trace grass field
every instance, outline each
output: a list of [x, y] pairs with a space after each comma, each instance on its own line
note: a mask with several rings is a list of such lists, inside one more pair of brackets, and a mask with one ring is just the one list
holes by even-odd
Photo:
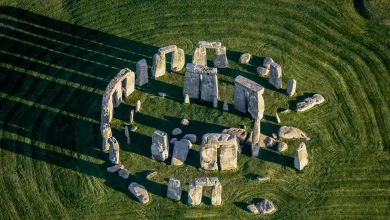
[[[244, 1], [226, 0], [221, 1], [187, 0], [79, 1], [61, 0], [45, 1], [3, 0], [0, 4], [0, 163], [0, 219], [255, 219], [259, 218], [246, 211], [246, 205], [266, 197], [277, 206], [277, 212], [268, 217], [278, 219], [387, 219], [390, 212], [390, 30], [374, 16], [363, 17], [360, 1], [320, 0], [248, 0]], [[131, 175], [127, 181], [105, 170], [110, 165], [107, 154], [101, 151], [100, 112], [102, 94], [109, 81], [123, 68], [128, 67], [135, 71], [135, 62], [145, 58], [151, 68], [152, 58], [159, 47], [174, 44], [185, 50], [187, 62], [191, 62], [194, 47], [199, 40], [220, 41], [228, 49], [229, 69], [219, 69], [220, 109], [210, 108], [211, 104], [199, 102], [184, 106], [181, 101], [184, 72], [170, 73], [139, 88], [117, 108], [112, 122], [113, 132], [121, 147], [121, 160]], [[307, 112], [280, 114], [282, 125], [295, 126], [308, 133], [312, 140], [306, 142], [309, 155], [309, 166], [301, 173], [292, 168], [294, 153], [300, 141], [288, 141], [289, 150], [281, 154], [273, 149], [262, 150], [258, 158], [251, 158], [247, 148], [238, 158], [238, 170], [234, 172], [204, 172], [199, 167], [199, 146], [202, 133], [221, 132], [224, 128], [245, 126], [251, 129], [253, 123], [249, 116], [240, 114], [233, 110], [234, 77], [242, 75], [257, 82], [266, 88], [264, 96], [266, 106], [265, 115], [261, 125], [262, 133], [270, 135], [281, 127], [275, 121], [275, 113], [284, 109], [293, 108], [298, 101], [314, 93], [321, 93], [326, 99], [325, 103]], [[151, 135], [156, 128], [171, 133], [174, 127], [182, 127], [185, 133], [197, 133], [198, 141], [190, 151], [185, 165], [181, 168], [154, 161], [150, 157]], [[186, 206], [188, 181], [200, 176], [218, 176], [223, 186], [223, 206], [212, 208], [208, 189], [204, 190], [203, 204], [196, 207]], [[284, 86], [291, 77], [297, 80], [297, 97], [287, 98], [285, 90], [277, 91], [254, 72], [266, 55], [282, 65]], [[129, 113], [138, 99], [143, 102], [142, 109], [134, 118], [139, 130], [131, 134], [132, 145], [127, 145], [123, 130], [128, 123]], [[170, 176], [181, 179], [183, 186], [182, 202], [175, 202], [166, 198], [167, 180]], [[142, 206], [126, 187], [134, 180], [148, 189], [152, 202]], [[370, 0], [362, 4], [369, 12], [383, 18], [390, 10], [386, 1]], [[239, 56], [246, 51], [254, 56], [249, 65], [238, 64]], [[230, 103], [230, 112], [222, 112], [222, 102], [226, 99]], [[270, 181], [263, 183], [254, 180], [259, 175], [270, 176]], [[182, 117], [190, 119], [190, 126], [184, 128], [179, 124]], [[167, 99], [153, 98], [158, 92], [167, 92]], [[148, 181], [145, 177], [151, 171], [158, 171], [157, 175]], [[212, 61], [212, 51], [208, 51], [209, 61]]]

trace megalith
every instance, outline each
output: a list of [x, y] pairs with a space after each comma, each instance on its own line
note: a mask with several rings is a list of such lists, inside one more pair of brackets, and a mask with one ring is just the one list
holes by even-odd
[[245, 53], [241, 55], [239, 59], [239, 62], [242, 64], [248, 64], [251, 58], [251, 54], [247, 53]]
[[301, 170], [308, 164], [308, 155], [305, 143], [302, 142], [298, 147], [296, 151], [295, 157], [294, 160], [294, 167], [298, 170], [300, 171]]
[[169, 180], [167, 193], [167, 197], [172, 199], [180, 201], [182, 192], [182, 188], [180, 180], [175, 178], [170, 178]]
[[181, 70], [184, 66], [185, 61], [185, 57], [184, 50], [183, 50], [179, 48], [178, 49], [176, 45], [172, 45], [160, 48], [159, 47], [158, 53], [155, 54], [153, 58], [152, 75], [155, 79], [165, 74], [166, 70], [166, 54], [168, 53], [172, 53], [171, 64], [171, 71], [176, 72]]
[[206, 49], [209, 48], [214, 49], [214, 59], [213, 64], [214, 62], [214, 67], [219, 68], [226, 68], [228, 64], [226, 53], [226, 47], [221, 46], [221, 42], [212, 42], [200, 41], [195, 48], [192, 63], [199, 65], [203, 65], [207, 66], [207, 58]]
[[296, 90], [296, 80], [294, 79], [290, 79], [289, 81], [288, 79], [287, 91], [287, 95], [291, 97], [292, 96], [295, 94]]
[[152, 136], [152, 144], [151, 146], [152, 158], [160, 161], [164, 161], [168, 158], [169, 152], [169, 148], [168, 137], [167, 133], [166, 133], [162, 131], [156, 130]]
[[218, 88], [217, 69], [215, 68], [205, 68], [201, 73], [201, 99], [205, 101], [212, 102], [216, 99], [218, 99]]
[[185, 139], [181, 139], [180, 141], [176, 141], [174, 144], [174, 147], [171, 162], [172, 165], [182, 165], [185, 161], [187, 157], [189, 149], [190, 149], [191, 143], [189, 140]]
[[149, 196], [147, 191], [145, 187], [135, 182], [132, 182], [129, 186], [128, 188], [133, 195], [138, 199], [140, 203], [145, 204], [149, 202]]
[[277, 89], [281, 89], [282, 87], [282, 69], [280, 65], [276, 63], [271, 63], [270, 66], [270, 70], [269, 83], [275, 87]]
[[148, 83], [148, 68], [147, 63], [145, 59], [141, 59], [143, 60], [138, 61], [136, 65], [136, 80], [135, 84], [138, 86], [141, 86], [147, 83]]
[[112, 137], [112, 133], [110, 125], [108, 123], [104, 123], [103, 125], [102, 123], [101, 129], [101, 133], [103, 138], [102, 149], [104, 151], [109, 150], [110, 146], [109, 142], [108, 141], [109, 138]]
[[324, 102], [325, 100], [323, 96], [319, 94], [316, 94], [311, 97], [306, 98], [301, 102], [297, 103], [296, 107], [298, 112], [306, 111], [307, 110], [311, 108]]
[[235, 84], [234, 97], [234, 107], [239, 111], [245, 113], [249, 112], [253, 119], [259, 118], [262, 119], [264, 111], [264, 100], [262, 95], [264, 92], [264, 87], [242, 76], [237, 76], [234, 83]]
[[260, 118], [256, 118], [253, 129], [252, 133], [251, 148], [251, 152], [253, 157], [257, 157], [260, 151]]
[[212, 67], [208, 67], [203, 65], [197, 65], [190, 63], [186, 65], [186, 70], [183, 89], [183, 95], [188, 94], [189, 98], [198, 99], [201, 93], [201, 99], [207, 101], [213, 102], [215, 98], [218, 98], [218, 86], [217, 73], [217, 69]]
[[220, 180], [216, 177], [204, 177], [200, 178], [197, 178], [192, 181], [189, 183], [188, 196], [188, 204], [191, 205], [199, 205], [201, 202], [202, 195], [202, 191], [203, 187], [212, 187], [211, 192], [211, 202], [213, 206], [217, 206], [221, 205], [222, 201], [222, 186], [219, 181]]
[[109, 160], [114, 164], [119, 164], [120, 162], [119, 157], [119, 153], [120, 149], [119, 144], [115, 138], [116, 137], [111, 137], [108, 139], [109, 145], [110, 143], [109, 154]]
[[190, 97], [188, 98], [193, 98], [197, 99], [199, 98], [200, 90], [200, 75], [204, 66], [202, 65], [196, 65], [191, 63], [187, 63], [189, 64], [186, 64], [186, 69], [184, 83], [183, 90], [183, 94], [184, 96], [188, 95]]

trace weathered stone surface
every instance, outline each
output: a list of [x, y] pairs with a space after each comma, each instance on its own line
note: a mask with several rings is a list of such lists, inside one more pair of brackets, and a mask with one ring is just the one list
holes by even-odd
[[201, 148], [200, 152], [201, 156], [200, 158], [201, 168], [207, 170], [218, 170], [217, 161], [217, 148], [221, 147], [221, 156], [220, 160], [221, 170], [229, 170], [236, 169], [237, 165], [237, 151], [239, 151], [239, 142], [238, 138], [234, 135], [226, 134], [222, 134], [211, 133], [203, 135]]
[[290, 79], [289, 81], [288, 79], [287, 90], [287, 95], [291, 97], [292, 96], [295, 94], [296, 90], [296, 80], [294, 79]]
[[189, 96], [190, 95], [186, 94], [184, 96], [184, 103], [186, 104], [190, 104], [190, 101]]
[[162, 55], [166, 55], [168, 53], [174, 52], [178, 49], [176, 45], [168, 45], [170, 46], [166, 46], [158, 49], [158, 54]]
[[177, 138], [173, 138], [170, 140], [170, 144], [174, 144], [179, 140]]
[[206, 48], [204, 47], [196, 47], [194, 51], [194, 54], [192, 59], [192, 63], [196, 65], [207, 65], [207, 61]]
[[132, 126], [130, 130], [131, 132], [135, 132], [137, 130], [137, 126]]
[[215, 99], [218, 99], [218, 86], [217, 71], [215, 67], [214, 69], [216, 70], [208, 71], [202, 71], [201, 74], [201, 99], [205, 101], [214, 102]]
[[139, 112], [141, 109], [141, 102], [139, 99], [136, 104], [136, 107], [135, 112]]
[[168, 136], [167, 133], [157, 130], [156, 130], [152, 136], [152, 144], [151, 146], [152, 158], [160, 161], [164, 161], [168, 158], [169, 152]]
[[202, 186], [215, 186], [218, 182], [219, 184], [219, 179], [216, 177], [201, 177], [194, 179], [194, 183], [197, 185]]
[[130, 138], [129, 131], [127, 126], [125, 126], [125, 135], [127, 139], [127, 144], [130, 145]]
[[212, 187], [211, 192], [211, 202], [213, 206], [220, 206], [222, 203], [222, 186], [219, 182], [217, 183], [216, 184], [216, 185]]
[[194, 134], [187, 134], [185, 135], [184, 135], [183, 139], [187, 139], [188, 140], [193, 144], [197, 141], [197, 136]]
[[260, 149], [260, 118], [256, 118], [253, 129], [252, 134], [252, 138], [251, 149], [252, 155], [253, 157], [257, 157], [259, 153]]
[[157, 78], [164, 75], [166, 71], [166, 58], [165, 54], [161, 55], [157, 53], [153, 57], [152, 75], [153, 78]]
[[140, 203], [145, 204], [149, 202], [149, 196], [147, 191], [144, 186], [141, 185], [135, 182], [132, 182], [129, 186], [128, 188], [132, 194], [136, 196]]
[[280, 118], [277, 112], [275, 115], [275, 116], [277, 123], [280, 124], [281, 122]]
[[117, 171], [122, 169], [125, 167], [121, 164], [117, 164], [113, 166], [107, 168], [107, 171], [111, 173], [117, 172]]
[[280, 152], [286, 151], [288, 148], [288, 147], [287, 143], [283, 142], [279, 141], [281, 142], [278, 142], [277, 150]]
[[185, 126], [188, 126], [189, 124], [189, 120], [184, 118], [184, 119], [181, 120], [181, 124]]
[[270, 69], [270, 65], [274, 62], [272, 58], [270, 57], [266, 57], [263, 61], [263, 67], [267, 69]]
[[262, 96], [264, 91], [264, 87], [246, 78], [241, 76], [237, 76], [235, 80], [234, 101], [234, 107], [239, 111], [244, 113], [249, 112], [253, 119], [259, 118], [263, 118], [264, 108], [264, 100]]
[[257, 208], [254, 204], [251, 204], [247, 206], [248, 211], [254, 214], [258, 214], [259, 212]]
[[182, 132], [183, 131], [179, 128], [175, 128], [172, 132], [172, 135], [180, 135]]
[[146, 180], [147, 178], [148, 180], [152, 178], [158, 174], [158, 172], [156, 171], [154, 171], [150, 173], [146, 176]]
[[186, 66], [186, 70], [184, 82], [183, 91], [183, 96], [187, 95], [190, 97], [188, 98], [193, 98], [197, 99], [199, 98], [200, 90], [200, 77], [201, 73], [205, 67], [201, 65], [196, 65], [191, 63], [187, 63]]
[[108, 139], [109, 145], [110, 143], [109, 154], [109, 160], [114, 164], [118, 164], [120, 163], [119, 158], [119, 151], [120, 149], [119, 144], [115, 138], [116, 137], [111, 137]]
[[218, 99], [216, 96], [213, 101], [213, 106], [214, 108], [218, 108]]
[[129, 177], [129, 171], [126, 169], [121, 169], [118, 173], [118, 175], [122, 177], [124, 179], [128, 179]]
[[130, 112], [130, 116], [129, 123], [132, 124], [134, 120], [134, 110], [131, 110]]
[[296, 151], [296, 154], [294, 160], [294, 167], [298, 170], [300, 171], [301, 170], [308, 164], [308, 155], [305, 143], [302, 142], [298, 147]]
[[269, 69], [259, 66], [256, 70], [259, 76], [263, 76], [263, 77], [268, 75], [269, 73]]
[[171, 165], [183, 165], [187, 157], [189, 149], [190, 148], [189, 145], [190, 144], [188, 140], [184, 139], [181, 140], [176, 142], [175, 143], [171, 161]]
[[300, 112], [305, 111], [311, 108], [316, 105], [323, 103], [325, 100], [322, 95], [318, 94], [316, 94], [311, 97], [304, 99], [304, 101], [302, 102], [297, 103], [297, 111]]
[[274, 212], [275, 211], [275, 207], [274, 207], [273, 203], [268, 200], [265, 199], [263, 200], [258, 204], [257, 205], [257, 209], [259, 210], [260, 214], [270, 214]]
[[219, 48], [221, 47], [221, 43], [219, 42], [214, 42], [216, 41], [211, 42], [205, 41], [199, 41], [197, 45], [195, 46], [198, 48], [202, 47], [205, 48], [209, 48], [214, 49]]
[[247, 53], [245, 53], [241, 55], [239, 61], [241, 64], [248, 64], [251, 58], [251, 54]]
[[301, 138], [308, 139], [307, 135], [302, 131], [300, 129], [293, 127], [283, 126], [279, 128], [279, 136], [280, 138], [289, 139], [297, 139]]
[[101, 128], [102, 138], [103, 136], [102, 149], [104, 151], [109, 150], [110, 145], [109, 144], [108, 140], [111, 136], [112, 138], [112, 133], [110, 125], [107, 123], [103, 123], [105, 124], [102, 124]]
[[274, 138], [261, 134], [260, 135], [260, 144], [259, 142], [260, 147], [272, 147], [277, 143]]
[[281, 66], [276, 63], [272, 63], [270, 66], [270, 70], [269, 83], [272, 85], [277, 89], [282, 89], [282, 70]]
[[170, 178], [169, 180], [167, 193], [167, 197], [172, 199], [180, 201], [182, 192], [182, 188], [180, 180], [175, 178]]
[[229, 110], [227, 101], [225, 100], [223, 104], [223, 109], [224, 111], [228, 111]]
[[240, 143], [245, 143], [246, 137], [247, 139], [247, 134], [248, 134], [246, 130], [241, 128], [228, 128], [230, 129], [225, 129], [221, 132], [225, 134], [229, 134], [234, 135], [239, 139]]
[[192, 181], [189, 183], [188, 190], [188, 205], [199, 205], [201, 202], [202, 195], [202, 191], [203, 187], [199, 185], [196, 185], [194, 181]]
[[158, 92], [158, 95], [163, 98], [165, 98], [166, 97], [166, 93], [160, 92]]
[[214, 66], [214, 67], [219, 68], [227, 68], [228, 66], [228, 62], [226, 52], [226, 47], [222, 46], [220, 47], [215, 49], [214, 58], [214, 62], [213, 60]]
[[147, 63], [145, 59], [141, 59], [143, 60], [138, 61], [136, 65], [136, 79], [135, 83], [137, 86], [141, 86], [147, 83], [148, 83], [148, 68]]
[[185, 61], [185, 54], [183, 49], [179, 48], [177, 50], [173, 52], [172, 56], [171, 69], [172, 72], [176, 72], [180, 71], [184, 67]]
[[272, 136], [275, 140], [277, 138], [277, 134], [276, 133], [272, 133]]

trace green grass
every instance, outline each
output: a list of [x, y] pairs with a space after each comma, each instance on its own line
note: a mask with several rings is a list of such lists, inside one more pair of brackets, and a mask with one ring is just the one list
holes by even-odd
[[[353, 1], [326, 0], [318, 1], [291, 0], [213, 1], [95, 1], [2, 1], [0, 9], [0, 30], [1, 34], [0, 75], [0, 219], [97, 219], [114, 218], [137, 219], [182, 219], [187, 218], [210, 219], [258, 219], [245, 210], [246, 205], [262, 198], [270, 199], [277, 206], [277, 212], [268, 217], [282, 219], [386, 219], [390, 214], [390, 53], [390, 31], [371, 17], [363, 18]], [[182, 91], [184, 72], [170, 73], [141, 87], [116, 108], [112, 123], [114, 136], [120, 141], [122, 162], [131, 174], [128, 181], [106, 171], [109, 165], [107, 153], [101, 152], [100, 111], [102, 94], [109, 81], [123, 68], [128, 67], [134, 70], [137, 61], [144, 58], [151, 66], [152, 57], [159, 47], [174, 44], [185, 50], [187, 63], [191, 61], [194, 47], [199, 40], [219, 41], [228, 48], [229, 69], [219, 69], [220, 109], [211, 108], [211, 103], [195, 102], [189, 105], [182, 105]], [[199, 147], [201, 136], [208, 132], [221, 132], [224, 128], [245, 126], [251, 129], [253, 123], [249, 116], [240, 114], [233, 110], [234, 77], [242, 75], [265, 86], [265, 116], [261, 124], [262, 133], [270, 135], [278, 129], [274, 116], [277, 111], [294, 107], [296, 103], [311, 94], [320, 92], [327, 102], [307, 112], [280, 114], [283, 125], [295, 126], [307, 132], [312, 139], [307, 142], [310, 163], [302, 173], [292, 168], [293, 156], [300, 141], [289, 141], [288, 152], [279, 153], [272, 149], [263, 150], [258, 158], [251, 158], [247, 148], [238, 158], [238, 170], [234, 172], [206, 172], [199, 168]], [[181, 168], [154, 161], [150, 157], [151, 135], [156, 128], [170, 133], [176, 127], [182, 127], [185, 133], [197, 133], [198, 141], [190, 151], [185, 165]], [[223, 206], [211, 208], [208, 190], [204, 190], [203, 204], [196, 207], [186, 206], [188, 181], [200, 176], [218, 176], [223, 186]], [[297, 97], [288, 98], [284, 91], [276, 91], [267, 83], [267, 79], [257, 76], [255, 70], [265, 56], [270, 56], [283, 67], [284, 86], [291, 77], [297, 80]], [[184, 186], [181, 203], [166, 199], [167, 180], [170, 176], [179, 178]], [[129, 113], [138, 99], [142, 101], [142, 111], [135, 115], [136, 132], [131, 134], [132, 145], [127, 146], [123, 129], [128, 123]], [[141, 206], [127, 188], [133, 180], [147, 187], [151, 197], [151, 204]], [[238, 57], [245, 51], [254, 55], [249, 65], [238, 64]], [[270, 176], [270, 182], [260, 183], [253, 179], [258, 175]], [[227, 99], [231, 112], [222, 112], [222, 101]], [[179, 126], [183, 116], [191, 120], [188, 127]], [[158, 92], [167, 92], [167, 99], [153, 98]], [[379, 7], [381, 1], [368, 1], [367, 7]], [[150, 180], [144, 178], [152, 170], [159, 173]], [[209, 51], [209, 62], [213, 51]]]

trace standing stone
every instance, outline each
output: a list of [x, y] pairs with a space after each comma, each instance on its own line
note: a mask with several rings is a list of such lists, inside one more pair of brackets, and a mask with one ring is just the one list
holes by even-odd
[[157, 78], [165, 74], [166, 70], [166, 58], [165, 54], [163, 55], [161, 55], [157, 53], [153, 56], [153, 60], [152, 73], [153, 78]]
[[141, 59], [143, 60], [138, 61], [136, 65], [136, 79], [135, 83], [137, 86], [141, 86], [147, 83], [148, 83], [148, 68], [147, 63], [145, 59]]
[[277, 112], [275, 115], [278, 125], [279, 124], [281, 123], [281, 121], [279, 117]]
[[218, 88], [217, 69], [215, 68], [205, 68], [203, 72], [202, 70], [201, 77], [201, 99], [205, 101], [213, 102], [214, 100], [218, 98]]
[[272, 58], [268, 57], [266, 57], [263, 61], [263, 67], [267, 69], [270, 69], [270, 65], [274, 62]]
[[216, 96], [213, 101], [213, 106], [214, 108], [218, 108], [218, 100]]
[[184, 67], [185, 61], [185, 54], [183, 49], [179, 48], [177, 48], [177, 50], [173, 52], [172, 56], [171, 69], [172, 72], [176, 72], [180, 71]]
[[109, 160], [114, 164], [118, 164], [120, 163], [119, 158], [119, 153], [120, 149], [119, 144], [115, 138], [116, 137], [111, 137], [108, 139], [109, 145], [110, 143], [109, 156]]
[[221, 145], [220, 148], [220, 169], [223, 170], [236, 170], [237, 168], [237, 148], [230, 145]]
[[175, 142], [174, 147], [173, 153], [171, 161], [171, 165], [177, 165], [175, 166], [183, 165], [187, 157], [188, 153], [190, 147], [188, 146], [191, 144], [189, 140], [185, 139], [182, 139], [182, 140]]
[[259, 153], [260, 149], [260, 118], [257, 118], [255, 121], [253, 129], [252, 138], [251, 149], [252, 155], [253, 157], [257, 157]]
[[290, 79], [289, 81], [288, 79], [287, 91], [287, 95], [291, 97], [295, 94], [296, 90], [296, 80], [294, 79]]
[[227, 68], [228, 64], [228, 62], [226, 54], [226, 47], [222, 46], [215, 49], [214, 57], [214, 61], [213, 61], [215, 69], [216, 68]]
[[164, 161], [168, 158], [169, 154], [169, 150], [168, 137], [167, 133], [157, 130], [156, 130], [152, 136], [152, 144], [151, 146], [152, 158], [160, 161]]
[[130, 113], [130, 118], [129, 123], [132, 124], [134, 119], [134, 110], [131, 110]]
[[228, 111], [228, 104], [226, 100], [225, 100], [223, 104], [223, 109], [224, 111]]
[[125, 135], [127, 139], [127, 144], [130, 145], [130, 137], [129, 133], [128, 126], [125, 126]]
[[259, 76], [263, 76], [263, 77], [268, 75], [269, 73], [269, 69], [259, 66], [256, 70], [259, 75]]
[[188, 95], [190, 99], [191, 98], [197, 99], [199, 98], [200, 90], [200, 76], [202, 69], [204, 66], [192, 64], [193, 63], [189, 63], [186, 65], [185, 80], [184, 78], [183, 92], [183, 96]]
[[301, 102], [297, 103], [296, 107], [298, 112], [306, 111], [307, 110], [311, 108], [316, 105], [318, 105], [324, 102], [325, 100], [323, 96], [319, 94], [316, 94], [311, 97], [305, 99]]
[[108, 123], [104, 123], [106, 124], [103, 124], [101, 128], [101, 132], [103, 137], [102, 148], [103, 151], [109, 150], [110, 146], [109, 142], [108, 141], [109, 138], [112, 137], [112, 133], [110, 125]]
[[281, 66], [276, 63], [272, 63], [270, 66], [270, 70], [269, 83], [272, 85], [277, 89], [282, 89], [282, 70]]
[[248, 64], [251, 58], [251, 54], [247, 53], [245, 53], [241, 55], [239, 61], [241, 64]]
[[190, 181], [192, 182], [189, 182], [188, 191], [188, 205], [199, 205], [201, 202], [202, 195], [202, 191], [203, 187], [199, 185], [196, 185], [194, 181]]
[[190, 102], [189, 95], [187, 94], [185, 94], [184, 101], [185, 104], [190, 104]]
[[246, 78], [241, 76], [237, 76], [234, 82], [235, 87], [234, 92], [234, 107], [239, 111], [245, 113], [249, 112], [253, 119], [259, 118], [263, 118], [264, 108], [265, 110], [264, 104], [264, 100], [262, 95], [264, 92], [264, 87]]
[[200, 154], [200, 158], [201, 168], [207, 170], [218, 170], [217, 159], [217, 146], [213, 144], [202, 144]]
[[211, 203], [213, 206], [217, 206], [221, 205], [222, 201], [222, 186], [219, 182], [215, 184], [216, 185], [212, 187], [211, 192]]
[[294, 160], [294, 166], [297, 170], [301, 171], [308, 163], [308, 155], [305, 143], [302, 142], [298, 147], [296, 151], [296, 154]]
[[141, 102], [139, 99], [136, 104], [136, 107], [135, 112], [139, 112], [141, 108]]
[[141, 185], [135, 182], [132, 182], [129, 186], [128, 188], [132, 194], [136, 196], [140, 203], [145, 204], [149, 202], [149, 196], [147, 191], [144, 186]]
[[206, 67], [207, 63], [206, 48], [196, 46], [198, 47], [195, 47], [194, 53], [192, 61], [193, 64], [200, 65], [205, 65]]
[[182, 192], [182, 188], [180, 180], [175, 178], [170, 178], [169, 180], [167, 193], [167, 197], [175, 200], [180, 201]]
[[274, 212], [275, 210], [275, 208], [273, 204], [268, 200], [265, 199], [258, 204], [257, 205], [257, 209], [259, 210], [260, 214], [270, 214]]

